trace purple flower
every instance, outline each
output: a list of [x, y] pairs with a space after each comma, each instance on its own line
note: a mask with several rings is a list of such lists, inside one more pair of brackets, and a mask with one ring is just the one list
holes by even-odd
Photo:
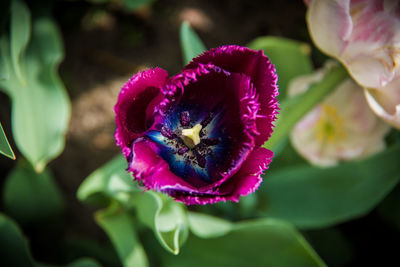
[[241, 46], [223, 46], [206, 52], [193, 60], [182, 72], [171, 78], [165, 70], [158, 68], [147, 70], [134, 75], [122, 88], [115, 108], [117, 128], [115, 138], [128, 162], [128, 170], [147, 188], [166, 193], [178, 200], [187, 204], [204, 204], [227, 200], [238, 201], [239, 197], [254, 192], [262, 182], [261, 173], [268, 168], [273, 155], [271, 151], [261, 147], [271, 134], [278, 107], [276, 96], [278, 95], [277, 78], [274, 67], [262, 51], [255, 51]]

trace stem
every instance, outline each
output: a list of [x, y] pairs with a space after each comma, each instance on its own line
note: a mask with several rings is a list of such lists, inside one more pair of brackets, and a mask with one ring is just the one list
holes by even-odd
[[331, 69], [320, 82], [313, 84], [307, 91], [300, 95], [285, 100], [280, 106], [280, 113], [276, 122], [274, 131], [270, 139], [264, 145], [264, 147], [276, 152], [277, 148], [285, 141], [295, 124], [308, 112], [313, 108], [331, 92], [348, 76], [347, 72], [341, 64]]

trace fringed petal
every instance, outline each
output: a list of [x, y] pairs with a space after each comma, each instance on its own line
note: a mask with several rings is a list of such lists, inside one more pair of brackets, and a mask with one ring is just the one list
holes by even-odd
[[130, 145], [135, 139], [143, 135], [143, 134], [149, 127], [153, 120], [153, 116], [154, 108], [160, 99], [160, 87], [164, 85], [168, 77], [168, 73], [164, 70], [159, 68], [155, 68], [140, 72], [133, 76], [123, 87], [118, 97], [118, 100], [114, 108], [116, 116], [116, 127], [115, 138], [117, 143], [121, 148], [126, 158], [130, 153]]
[[204, 64], [211, 63], [219, 67], [232, 73], [237, 73], [244, 74], [250, 77], [250, 79], [257, 91], [261, 104], [260, 109], [257, 115], [257, 129], [261, 134], [256, 137], [256, 147], [261, 146], [271, 135], [273, 130], [273, 126], [272, 122], [276, 119], [278, 104], [276, 97], [279, 93], [277, 83], [277, 74], [274, 66], [261, 50], [257, 51], [244, 47], [233, 45], [230, 45], [212, 49], [193, 59], [191, 63], [184, 68], [189, 69], [195, 68], [200, 64]]

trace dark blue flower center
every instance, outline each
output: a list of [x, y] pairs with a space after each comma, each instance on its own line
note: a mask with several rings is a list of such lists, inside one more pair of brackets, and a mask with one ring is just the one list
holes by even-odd
[[162, 124], [158, 125], [156, 130], [152, 130], [147, 133], [147, 136], [158, 145], [161, 157], [168, 162], [171, 170], [178, 176], [187, 180], [192, 184], [200, 186], [214, 182], [219, 178], [217, 174], [227, 156], [229, 144], [231, 143], [230, 137], [226, 132], [223, 122], [223, 112], [217, 108], [206, 111], [198, 107], [189, 107], [180, 105], [168, 114]]

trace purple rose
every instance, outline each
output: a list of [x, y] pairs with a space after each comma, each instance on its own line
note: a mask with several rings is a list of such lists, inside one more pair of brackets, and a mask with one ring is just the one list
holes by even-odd
[[204, 204], [227, 200], [238, 201], [239, 197], [254, 192], [262, 182], [261, 173], [268, 168], [273, 155], [271, 151], [261, 147], [271, 134], [278, 107], [276, 96], [278, 95], [277, 78], [274, 67], [262, 51], [255, 51], [241, 46], [223, 46], [206, 52], [193, 60], [182, 72], [169, 79], [166, 70], [158, 68], [147, 70], [134, 75], [122, 88], [115, 108], [117, 129], [115, 135], [116, 140], [128, 162], [128, 169], [146, 188], [163, 192], [186, 204]]

